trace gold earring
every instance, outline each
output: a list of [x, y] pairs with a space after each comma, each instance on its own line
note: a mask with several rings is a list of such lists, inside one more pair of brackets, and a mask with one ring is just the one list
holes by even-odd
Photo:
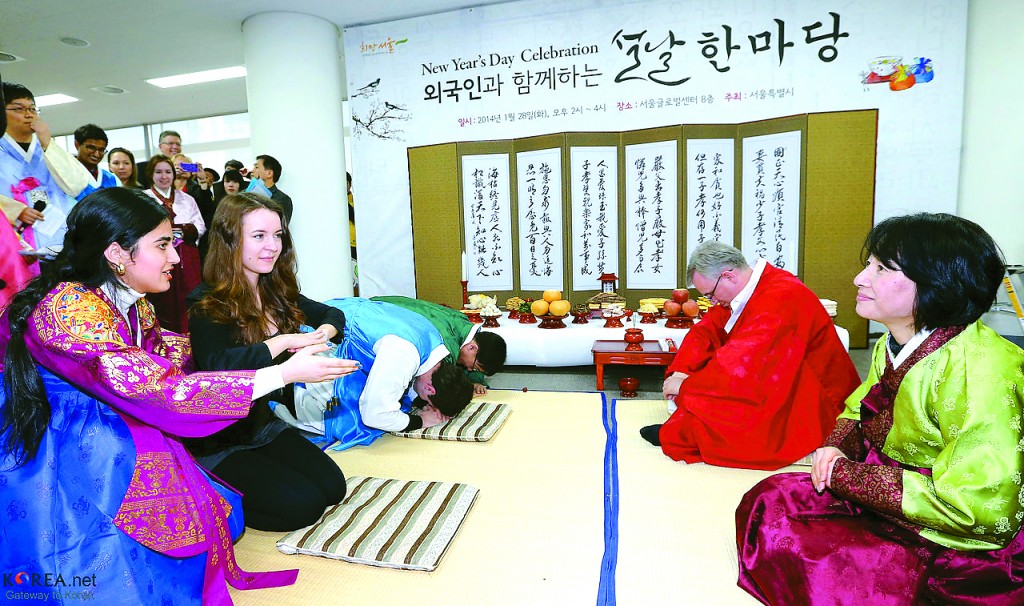
[[119, 261], [113, 268], [114, 273], [119, 277], [123, 277], [126, 273], [126, 268], [124, 264]]

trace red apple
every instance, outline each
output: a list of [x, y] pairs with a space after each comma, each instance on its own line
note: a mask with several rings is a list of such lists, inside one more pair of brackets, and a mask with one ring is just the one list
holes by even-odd
[[690, 294], [687, 289], [676, 289], [672, 291], [672, 299], [676, 302], [682, 304], [688, 301]]
[[676, 317], [680, 315], [682, 308], [682, 304], [674, 300], [666, 300], [663, 307], [666, 316], [671, 317]]
[[682, 304], [682, 310], [683, 314], [690, 318], [696, 318], [699, 314], [699, 307], [696, 301], [687, 301]]

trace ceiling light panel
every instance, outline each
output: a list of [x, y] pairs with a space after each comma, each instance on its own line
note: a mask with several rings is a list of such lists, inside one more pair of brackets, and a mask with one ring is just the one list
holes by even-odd
[[147, 79], [146, 82], [155, 86], [162, 88], [170, 88], [237, 78], [246, 77], [246, 68], [242, 66], [231, 67], [209, 70], [159, 78]]
[[40, 108], [76, 102], [80, 99], [61, 93], [56, 93], [47, 95], [35, 96], [35, 105]]

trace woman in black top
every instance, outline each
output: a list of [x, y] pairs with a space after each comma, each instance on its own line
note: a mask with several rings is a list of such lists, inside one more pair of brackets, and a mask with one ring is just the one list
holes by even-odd
[[[210, 247], [204, 270], [204, 283], [190, 295], [190, 336], [196, 365], [203, 370], [258, 369], [273, 366], [305, 346], [326, 351], [328, 339], [340, 344], [346, 319], [341, 311], [301, 296], [295, 276], [295, 256], [281, 207], [270, 199], [250, 194], [233, 194], [219, 204], [210, 227]], [[330, 457], [274, 415], [270, 402], [285, 406], [294, 414], [293, 389], [284, 387], [268, 395], [266, 405], [255, 404], [247, 419], [206, 438], [190, 440], [185, 444], [203, 466], [242, 493], [246, 525], [260, 530], [289, 531], [309, 525], [318, 520], [327, 506], [341, 502], [347, 492], [343, 473]], [[312, 333], [298, 333], [301, 324], [317, 327]]]

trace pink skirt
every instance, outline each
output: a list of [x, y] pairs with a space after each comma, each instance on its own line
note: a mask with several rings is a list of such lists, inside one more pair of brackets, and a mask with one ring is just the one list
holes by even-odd
[[760, 482], [745, 495], [736, 512], [737, 544], [739, 559], [739, 586], [766, 604], [869, 604], [873, 606], [924, 604], [961, 604], [993, 606], [1024, 605], [1024, 534], [1019, 533], [1008, 547], [994, 551], [961, 551], [939, 545], [885, 518], [839, 499], [827, 491], [818, 496], [806, 472], [775, 475]]

